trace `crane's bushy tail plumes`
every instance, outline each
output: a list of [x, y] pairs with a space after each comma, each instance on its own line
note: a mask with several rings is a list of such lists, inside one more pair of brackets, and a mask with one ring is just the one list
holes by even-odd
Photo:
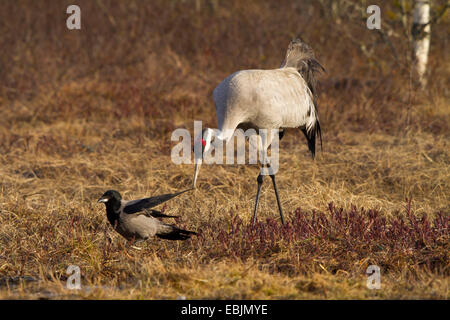
[[325, 71], [324, 67], [316, 60], [314, 53], [311, 47], [299, 38], [298, 38], [291, 41], [287, 50], [285, 58], [281, 66], [283, 68], [291, 67], [296, 68], [306, 83], [312, 95], [312, 99], [314, 104], [314, 109], [315, 119], [314, 123], [307, 128], [303, 128], [301, 129], [305, 136], [308, 142], [308, 146], [314, 159], [315, 154], [316, 136], [319, 136], [322, 148], [322, 138], [321, 129], [318, 116], [317, 103], [317, 87], [316, 74]]
[[285, 59], [280, 67], [291, 67], [296, 68], [303, 78], [307, 84], [310, 90], [315, 98], [317, 94], [316, 89], [317, 82], [316, 81], [316, 74], [325, 71], [324, 67], [316, 60], [314, 53], [311, 47], [299, 38], [292, 40], [288, 47], [286, 54]]

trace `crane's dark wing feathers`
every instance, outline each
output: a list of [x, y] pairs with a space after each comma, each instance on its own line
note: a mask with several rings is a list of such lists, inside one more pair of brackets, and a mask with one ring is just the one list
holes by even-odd
[[301, 130], [304, 134], [306, 138], [308, 143], [308, 147], [311, 153], [313, 160], [315, 157], [316, 137], [318, 136], [320, 140], [320, 145], [322, 150], [322, 135], [319, 120], [318, 122], [318, 119], [309, 132], [308, 132], [306, 128], [302, 128]]
[[179, 195], [193, 189], [188, 189], [177, 193], [167, 194], [162, 195], [153, 197], [130, 201], [124, 206], [123, 211], [124, 213], [129, 214], [133, 214], [141, 211], [145, 209], [148, 209], [154, 207], [171, 199]]

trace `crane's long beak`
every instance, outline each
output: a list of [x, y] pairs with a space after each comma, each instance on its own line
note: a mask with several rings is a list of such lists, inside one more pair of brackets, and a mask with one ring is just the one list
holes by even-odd
[[[196, 139], [194, 147], [194, 164], [195, 162], [194, 170], [193, 185], [193, 189], [197, 188], [196, 187], [196, 183], [201, 164], [203, 160], [203, 153], [207, 151], [211, 138], [211, 134], [207, 129], [203, 129], [202, 134], [201, 136]], [[206, 134], [205, 141], [204, 139], [205, 133]]]
[[193, 186], [194, 190], [196, 187], [196, 183], [201, 164], [203, 160], [203, 154], [206, 143], [202, 138], [198, 143], [200, 143], [199, 146], [199, 150], [194, 150], [194, 160], [195, 164], [194, 169]]

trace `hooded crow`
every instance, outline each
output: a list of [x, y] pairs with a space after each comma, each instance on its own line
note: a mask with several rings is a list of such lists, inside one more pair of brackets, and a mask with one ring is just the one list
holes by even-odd
[[114, 190], [107, 190], [98, 201], [100, 203], [105, 203], [107, 216], [108, 220], [116, 231], [128, 240], [133, 240], [136, 242], [144, 241], [153, 236], [156, 236], [163, 239], [174, 240], [186, 240], [192, 235], [196, 235], [197, 233], [181, 229], [174, 226], [162, 222], [155, 218], [172, 218], [178, 216], [169, 216], [155, 210], [147, 210], [192, 189], [188, 189], [177, 193], [169, 194], [129, 201], [123, 201], [120, 193]]

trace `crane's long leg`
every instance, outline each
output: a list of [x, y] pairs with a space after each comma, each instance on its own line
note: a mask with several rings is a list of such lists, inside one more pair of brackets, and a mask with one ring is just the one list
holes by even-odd
[[253, 216], [252, 221], [252, 226], [254, 226], [256, 219], [257, 211], [259, 200], [261, 187], [263, 183], [263, 179], [264, 177], [260, 172], [257, 178], [257, 183], [258, 183], [256, 199], [255, 204]]
[[[263, 182], [263, 177], [265, 176], [260, 173], [257, 178], [258, 186], [255, 204], [254, 212], [252, 222], [252, 226], [254, 226], [256, 219], [257, 211], [259, 200], [261, 187]], [[278, 192], [275, 178], [275, 174], [271, 175], [270, 176], [272, 180], [275, 193], [279, 210], [282, 224], [284, 225], [284, 218], [280, 200]], [[263, 143], [267, 147], [264, 147], [265, 152], [263, 152], [263, 161], [261, 162], [262, 166], [261, 171], [265, 167], [269, 168], [270, 166], [270, 162], [266, 161], [265, 157], [267, 156], [266, 151], [267, 153], [267, 148], [270, 144], [270, 143], [267, 145]], [[284, 135], [284, 129], [278, 132], [280, 141], [283, 137]], [[267, 139], [267, 136], [264, 137]]]
[[284, 226], [285, 223], [282, 208], [281, 203], [280, 201], [278, 192], [275, 177], [275, 175], [274, 174], [269, 176], [271, 177], [273, 184], [273, 186], [275, 193], [278, 206], [281, 219], [281, 221]]

